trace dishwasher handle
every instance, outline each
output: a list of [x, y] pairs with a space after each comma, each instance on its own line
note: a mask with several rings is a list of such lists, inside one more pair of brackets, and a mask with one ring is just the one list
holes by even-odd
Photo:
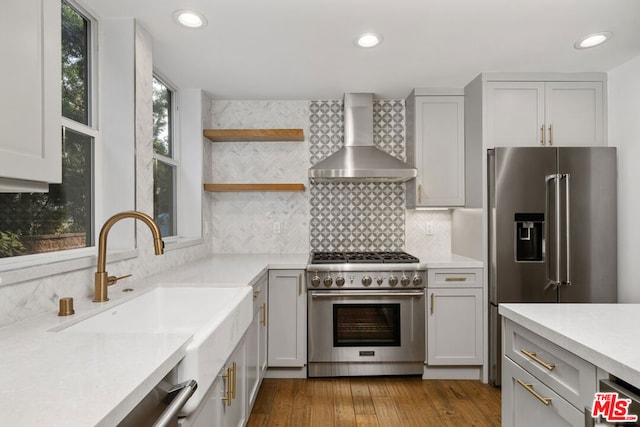
[[197, 389], [197, 382], [194, 380], [189, 380], [171, 387], [165, 399], [165, 403], [169, 403], [169, 405], [158, 418], [153, 425], [153, 427], [166, 427], [170, 425], [173, 420], [175, 420], [179, 413], [187, 402]]

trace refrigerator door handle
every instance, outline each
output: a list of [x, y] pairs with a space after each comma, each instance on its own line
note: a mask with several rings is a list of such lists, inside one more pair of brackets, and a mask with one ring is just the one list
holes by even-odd
[[570, 260], [571, 254], [570, 241], [570, 174], [563, 174], [562, 177], [565, 181], [565, 195], [566, 199], [565, 204], [565, 216], [566, 220], [565, 225], [565, 234], [566, 256], [566, 280], [561, 284], [566, 285], [571, 285], [570, 274]]
[[[545, 290], [552, 286], [557, 288], [560, 284], [560, 267], [559, 258], [561, 244], [560, 229], [560, 210], [559, 206], [560, 198], [560, 181], [561, 175], [557, 174], [553, 174], [545, 176], [545, 189], [546, 193], [545, 204], [545, 220], [550, 221], [550, 193], [549, 189], [552, 182], [555, 184], [555, 207], [553, 215], [555, 226], [555, 251], [554, 255], [555, 267], [555, 277], [551, 278], [551, 267], [550, 263], [551, 253], [550, 249], [545, 251], [548, 256], [545, 263], [546, 269], [547, 282], [545, 286]], [[546, 227], [545, 245], [551, 247], [550, 231], [551, 226]]]

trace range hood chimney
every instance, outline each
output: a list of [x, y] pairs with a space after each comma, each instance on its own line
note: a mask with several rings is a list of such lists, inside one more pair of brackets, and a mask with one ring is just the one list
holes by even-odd
[[312, 182], [404, 182], [417, 176], [416, 168], [390, 155], [374, 146], [373, 139], [373, 93], [346, 93], [344, 97], [344, 147], [310, 168], [308, 175]]

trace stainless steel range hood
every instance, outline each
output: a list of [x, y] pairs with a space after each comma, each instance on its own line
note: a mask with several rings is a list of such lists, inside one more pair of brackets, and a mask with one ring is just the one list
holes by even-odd
[[308, 175], [312, 182], [403, 182], [416, 177], [417, 171], [414, 167], [390, 155], [374, 146], [373, 139], [373, 93], [349, 93], [344, 95], [344, 146], [335, 153], [310, 168]]

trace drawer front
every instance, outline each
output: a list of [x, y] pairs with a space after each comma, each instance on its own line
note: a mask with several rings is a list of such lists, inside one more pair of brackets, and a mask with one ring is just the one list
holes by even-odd
[[506, 319], [504, 331], [504, 354], [560, 395], [578, 409], [591, 406], [597, 388], [596, 375], [596, 367], [588, 362], [532, 332]]
[[472, 287], [482, 287], [482, 269], [428, 269], [428, 287], [463, 287], [467, 288]]
[[503, 357], [502, 398], [502, 426], [507, 427], [574, 426], [585, 426], [585, 416], [584, 411], [576, 408], [532, 375], [517, 365], [507, 357]]

